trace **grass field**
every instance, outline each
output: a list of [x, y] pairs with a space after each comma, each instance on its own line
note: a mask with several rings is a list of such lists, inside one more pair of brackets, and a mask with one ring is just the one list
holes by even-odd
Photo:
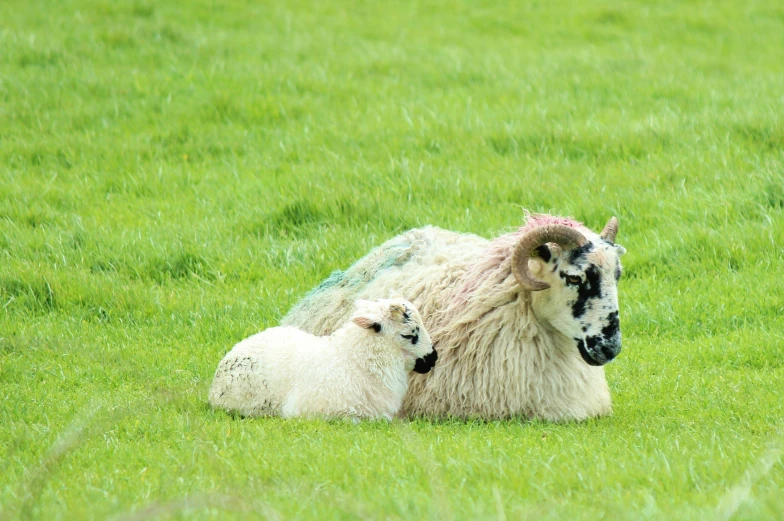
[[[339, 519], [783, 519], [784, 507], [784, 4], [766, 1], [682, 2], [467, 2], [257, 2], [64, 0], [59, 2], [4, 0], [0, 10], [0, 519]], [[524, 208], [573, 216], [599, 229], [613, 213], [622, 223], [618, 241], [628, 249], [620, 291], [624, 353], [606, 369], [614, 400], [614, 416], [583, 423], [417, 421], [361, 424], [236, 419], [206, 407], [206, 392], [218, 361], [234, 342], [276, 322], [310, 287], [402, 230], [427, 223], [492, 237], [521, 223]]]

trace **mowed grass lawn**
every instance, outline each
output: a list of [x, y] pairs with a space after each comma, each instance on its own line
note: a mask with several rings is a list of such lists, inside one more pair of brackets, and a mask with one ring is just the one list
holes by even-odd
[[[337, 2], [6, 0], [0, 3], [0, 518], [5, 519], [447, 519], [783, 519], [784, 502], [784, 4], [769, 1]], [[235, 342], [276, 322], [311, 286], [406, 228], [429, 224], [492, 237], [522, 223], [523, 208], [576, 217], [598, 230], [612, 214], [622, 221], [618, 241], [628, 249], [620, 291], [624, 352], [606, 369], [615, 404], [613, 416], [581, 423], [422, 421], [360, 424], [235, 418], [207, 407], [206, 393], [218, 361]]]

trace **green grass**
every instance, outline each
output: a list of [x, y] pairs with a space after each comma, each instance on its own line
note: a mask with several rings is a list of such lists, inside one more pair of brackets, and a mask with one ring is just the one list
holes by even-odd
[[[423, 519], [781, 519], [784, 515], [784, 146], [784, 7], [775, 2], [451, 2], [207, 2], [72, 0], [57, 2], [5, 0], [0, 12], [0, 519], [299, 519], [354, 518]], [[620, 241], [628, 250], [620, 293], [625, 350], [607, 370], [616, 408], [613, 417], [577, 424], [526, 422], [405, 422], [361, 424], [237, 419], [208, 409], [205, 395], [218, 360], [234, 342], [277, 321], [310, 287], [398, 232], [424, 223], [491, 236], [521, 223], [522, 208], [574, 216], [599, 229], [612, 213], [621, 219]]]

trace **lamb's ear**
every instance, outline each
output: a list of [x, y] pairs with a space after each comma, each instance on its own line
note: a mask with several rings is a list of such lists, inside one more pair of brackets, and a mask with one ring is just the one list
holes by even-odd
[[381, 330], [381, 324], [373, 318], [369, 316], [363, 315], [357, 315], [352, 318], [352, 321], [361, 327], [367, 329], [373, 329], [378, 334]]
[[393, 320], [400, 320], [407, 316], [407, 311], [405, 305], [400, 303], [391, 303], [389, 306], [389, 311], [390, 315]]

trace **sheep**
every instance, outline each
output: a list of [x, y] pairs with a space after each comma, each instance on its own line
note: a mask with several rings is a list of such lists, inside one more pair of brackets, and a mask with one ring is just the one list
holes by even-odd
[[425, 374], [430, 371], [438, 357], [428, 333], [415, 306], [399, 297], [375, 301], [357, 300], [354, 317], [329, 336], [318, 337], [293, 327], [273, 327], [239, 342], [220, 362], [209, 393], [209, 402], [213, 407], [238, 412], [244, 416], [264, 416], [277, 415], [288, 418], [302, 416], [353, 420], [381, 418], [391, 420], [399, 410], [408, 386], [407, 372], [414, 371]]
[[410, 230], [387, 241], [344, 271], [336, 271], [295, 305], [281, 322], [300, 327], [315, 334], [329, 334], [350, 311], [344, 303], [354, 298], [374, 298], [394, 287], [405, 293], [420, 310], [442, 360], [429, 375], [412, 375], [401, 416], [501, 419], [515, 417], [556, 421], [582, 420], [612, 413], [611, 398], [603, 366], [618, 355], [622, 346], [616, 285], [621, 276], [620, 257], [626, 250], [615, 242], [619, 221], [613, 216], [599, 235], [573, 219], [529, 213], [521, 228], [490, 240], [475, 235], [458, 233], [431, 226]]

